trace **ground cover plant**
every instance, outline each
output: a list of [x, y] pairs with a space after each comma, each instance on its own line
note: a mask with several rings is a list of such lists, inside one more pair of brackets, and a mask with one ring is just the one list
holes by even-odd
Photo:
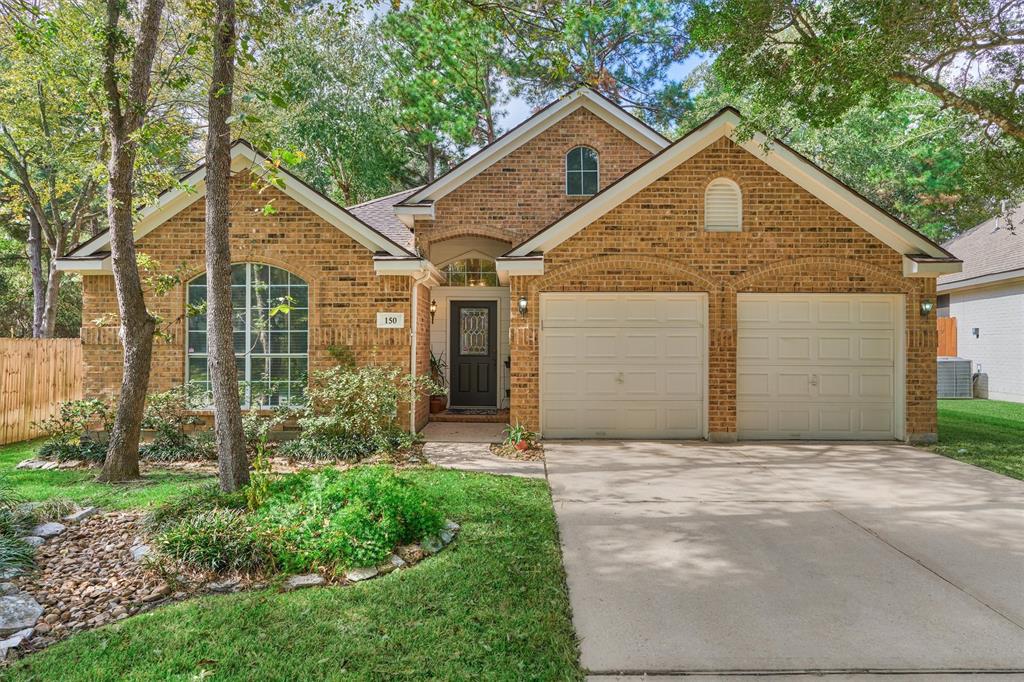
[[346, 471], [327, 469], [291, 474], [266, 483], [256, 495], [247, 489], [236, 494], [220, 494], [210, 490], [188, 495], [161, 508], [153, 516], [154, 543], [163, 555], [188, 567], [208, 571], [280, 572], [295, 573], [318, 571], [337, 574], [348, 568], [376, 566], [385, 563], [398, 545], [413, 543], [440, 533], [445, 520], [440, 508], [440, 501], [425, 493], [413, 480], [385, 465], [357, 467]]
[[939, 400], [938, 404], [939, 442], [931, 448], [940, 454], [963, 461], [1012, 477], [1024, 480], [1024, 404], [989, 400]]

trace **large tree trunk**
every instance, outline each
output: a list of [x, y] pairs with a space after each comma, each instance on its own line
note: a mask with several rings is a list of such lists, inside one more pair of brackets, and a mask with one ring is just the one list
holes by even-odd
[[47, 338], [53, 337], [55, 333], [58, 302], [62, 280], [62, 273], [57, 269], [56, 264], [57, 257], [65, 250], [62, 242], [50, 251], [50, 255], [42, 321], [43, 336]]
[[29, 217], [30, 223], [27, 244], [27, 248], [33, 292], [33, 319], [32, 334], [33, 338], [45, 338], [49, 335], [45, 332], [44, 323], [44, 316], [46, 293], [46, 284], [42, 272], [42, 250], [41, 225], [33, 210], [29, 210]]
[[209, 96], [209, 126], [206, 153], [206, 241], [208, 357], [212, 386], [220, 488], [229, 493], [249, 483], [249, 472], [238, 391], [238, 382], [233, 343], [231, 280], [231, 261], [229, 231], [230, 204], [229, 200], [231, 131], [228, 121], [231, 114], [235, 50], [235, 0], [216, 0], [213, 48], [213, 68]]
[[143, 413], [148, 386], [156, 319], [147, 311], [137, 260], [133, 230], [133, 203], [134, 167], [138, 146], [138, 133], [144, 122], [148, 105], [153, 65], [158, 45], [164, 0], [143, 0], [139, 13], [140, 21], [131, 58], [127, 92], [121, 92], [119, 71], [122, 45], [120, 24], [123, 5], [122, 0], [107, 0], [104, 32], [103, 83], [107, 102], [110, 139], [109, 177], [107, 191], [111, 257], [120, 317], [120, 335], [124, 352], [121, 390], [114, 424], [100, 480], [112, 482], [139, 478], [138, 449]]
[[112, 266], [120, 318], [120, 335], [124, 353], [122, 381], [115, 422], [110, 439], [107, 454], [99, 480], [113, 482], [139, 478], [138, 449], [149, 376], [156, 320], [147, 310], [138, 268], [132, 221], [132, 179], [135, 154], [134, 142], [114, 139], [109, 167], [108, 202], [108, 216], [110, 225]]

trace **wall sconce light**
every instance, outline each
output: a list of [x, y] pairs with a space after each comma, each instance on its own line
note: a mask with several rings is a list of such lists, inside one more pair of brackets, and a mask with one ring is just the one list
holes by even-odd
[[437, 300], [431, 300], [429, 308], [430, 319], [433, 324], [434, 319], [437, 309]]
[[525, 296], [521, 296], [518, 301], [518, 309], [520, 316], [525, 316], [527, 312], [528, 306], [528, 301]]
[[922, 299], [920, 306], [921, 316], [927, 316], [931, 313], [934, 308], [934, 302], [930, 299]]

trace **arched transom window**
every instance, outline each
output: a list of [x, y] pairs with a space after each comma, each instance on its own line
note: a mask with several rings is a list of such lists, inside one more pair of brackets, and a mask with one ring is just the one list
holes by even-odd
[[[232, 296], [234, 349], [239, 378], [246, 386], [244, 397], [246, 404], [281, 405], [301, 402], [306, 386], [308, 367], [308, 334], [309, 300], [307, 283], [297, 276], [279, 268], [263, 264], [245, 263], [232, 265]], [[210, 380], [208, 368], [207, 319], [204, 311], [207, 294], [207, 280], [205, 274], [194, 279], [188, 284], [187, 299], [192, 309], [201, 312], [188, 317], [187, 348], [187, 380], [210, 390]]]
[[736, 182], [727, 178], [717, 178], [707, 185], [705, 193], [705, 230], [710, 231], [726, 232], [742, 230], [742, 197], [740, 188]]
[[499, 286], [498, 277], [494, 260], [479, 258], [462, 258], [447, 264], [442, 269], [446, 277], [446, 285], [451, 286]]
[[572, 196], [586, 196], [596, 194], [599, 187], [599, 164], [598, 153], [590, 147], [582, 146], [571, 149], [566, 156], [566, 194]]

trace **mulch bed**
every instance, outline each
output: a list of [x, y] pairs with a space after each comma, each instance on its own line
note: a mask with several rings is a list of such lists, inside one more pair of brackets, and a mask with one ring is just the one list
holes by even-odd
[[512, 445], [495, 443], [490, 445], [490, 449], [493, 454], [500, 457], [520, 461], [540, 461], [544, 460], [544, 453], [543, 444], [539, 443], [534, 443], [527, 449], [522, 451], [518, 450]]

